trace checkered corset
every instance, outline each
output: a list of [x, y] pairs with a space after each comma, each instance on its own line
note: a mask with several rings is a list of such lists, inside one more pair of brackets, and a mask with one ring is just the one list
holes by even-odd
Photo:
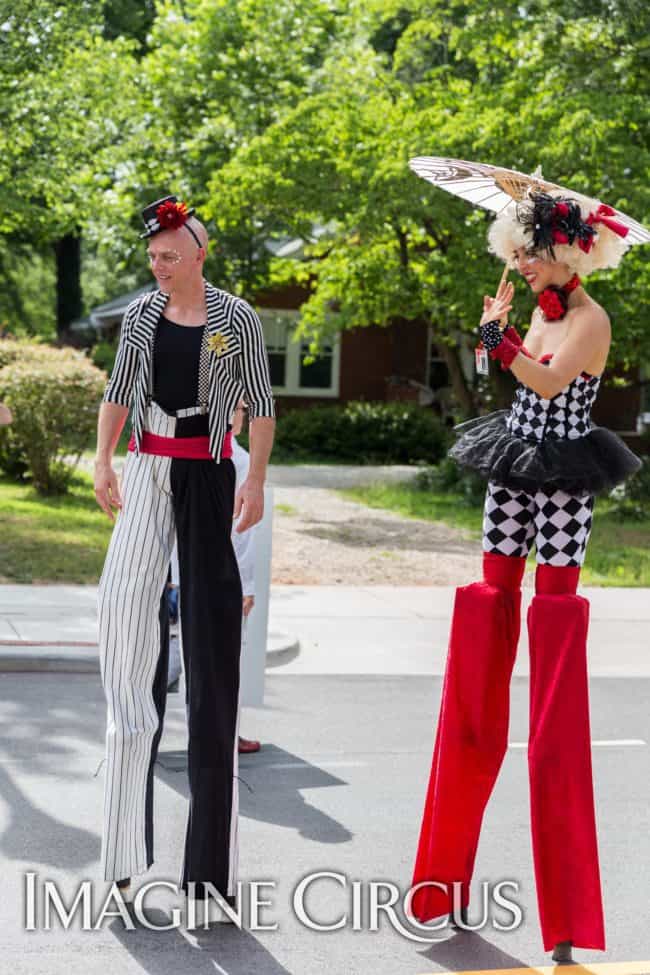
[[562, 440], [567, 439], [575, 439], [585, 436], [591, 428], [590, 412], [600, 386], [600, 377], [581, 374], [550, 400], [544, 398], [523, 384], [518, 385], [512, 406], [506, 418], [506, 427], [513, 435], [532, 442], [541, 442], [546, 439]]

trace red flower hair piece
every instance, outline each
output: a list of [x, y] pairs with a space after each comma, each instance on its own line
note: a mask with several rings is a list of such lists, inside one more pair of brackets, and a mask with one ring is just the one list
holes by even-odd
[[187, 209], [187, 205], [183, 202], [179, 202], [167, 201], [159, 206], [156, 211], [156, 214], [160, 227], [166, 229], [177, 229], [183, 226], [188, 218]]

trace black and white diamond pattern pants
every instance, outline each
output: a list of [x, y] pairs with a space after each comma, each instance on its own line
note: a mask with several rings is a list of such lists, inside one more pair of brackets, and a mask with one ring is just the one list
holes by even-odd
[[531, 493], [502, 486], [490, 481], [486, 493], [483, 520], [483, 551], [518, 557], [526, 557], [535, 543], [537, 563], [558, 566], [582, 566], [592, 525], [594, 496], [587, 493], [576, 495], [557, 490], [548, 492], [541, 490]]

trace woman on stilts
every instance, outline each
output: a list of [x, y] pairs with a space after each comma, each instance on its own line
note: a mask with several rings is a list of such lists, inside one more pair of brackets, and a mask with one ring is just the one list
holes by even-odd
[[487, 478], [483, 525], [483, 579], [457, 589], [433, 757], [413, 877], [412, 915], [422, 922], [453, 912], [453, 883], [460, 892], [461, 916], [465, 917], [483, 814], [508, 746], [509, 687], [520, 631], [521, 584], [527, 555], [534, 544], [536, 552], [535, 593], [527, 615], [530, 650], [530, 721], [528, 753], [533, 854], [543, 946], [558, 963], [571, 961], [571, 947], [606, 949], [593, 793], [586, 646], [590, 604], [576, 591], [591, 529], [595, 495], [607, 492], [639, 468], [640, 461], [613, 432], [591, 424], [590, 415], [608, 358], [611, 336], [608, 314], [586, 291], [581, 281], [595, 269], [617, 266], [628, 244], [626, 227], [614, 218], [612, 209], [578, 194], [560, 194], [531, 187], [522, 198], [507, 205], [489, 227], [489, 249], [523, 276], [538, 300], [524, 345], [513, 326], [506, 326], [515, 287], [503, 278], [495, 297], [485, 297], [480, 326], [481, 352], [512, 372], [518, 383], [511, 407], [460, 424], [450, 456]]

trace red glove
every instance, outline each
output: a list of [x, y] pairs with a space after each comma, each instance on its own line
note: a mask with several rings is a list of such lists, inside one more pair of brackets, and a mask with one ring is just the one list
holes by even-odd
[[508, 325], [503, 332], [503, 336], [513, 343], [519, 346], [522, 346], [523, 342], [521, 338], [516, 330], [512, 325]]
[[514, 328], [509, 327], [502, 332], [497, 319], [479, 326], [482, 343], [488, 351], [490, 358], [500, 360], [502, 370], [509, 368], [514, 358], [521, 350], [521, 339]]
[[[508, 325], [502, 334], [504, 340], [516, 347], [519, 352], [528, 357], [533, 358], [523, 345], [523, 341], [519, 334], [513, 326]], [[512, 354], [511, 358], [506, 362], [503, 356], [502, 357], [496, 349], [488, 354], [494, 359], [501, 359], [501, 367], [502, 371], [506, 371], [509, 367], [517, 352]]]

